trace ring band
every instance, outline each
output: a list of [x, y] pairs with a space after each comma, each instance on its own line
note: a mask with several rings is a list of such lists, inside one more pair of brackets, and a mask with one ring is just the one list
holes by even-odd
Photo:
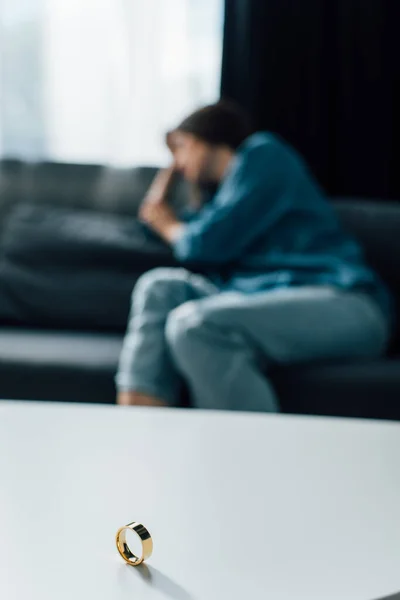
[[[141, 523], [133, 522], [120, 528], [116, 535], [116, 543], [118, 551], [124, 560], [131, 566], [137, 566], [150, 557], [153, 550], [153, 542], [149, 532]], [[141, 557], [137, 557], [130, 549], [126, 541], [126, 533], [128, 529], [136, 533], [140, 538], [142, 546], [142, 553]]]

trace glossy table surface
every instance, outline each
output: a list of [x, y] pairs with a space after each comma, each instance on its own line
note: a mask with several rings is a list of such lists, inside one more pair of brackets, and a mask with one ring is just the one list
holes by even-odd
[[[0, 598], [6, 600], [134, 600], [176, 599], [227, 600], [261, 599], [282, 600], [374, 600], [400, 591], [400, 424], [331, 419], [98, 406], [0, 402]], [[135, 520], [144, 523], [154, 539], [154, 554], [143, 569], [126, 566], [116, 551], [114, 537], [118, 527]]]

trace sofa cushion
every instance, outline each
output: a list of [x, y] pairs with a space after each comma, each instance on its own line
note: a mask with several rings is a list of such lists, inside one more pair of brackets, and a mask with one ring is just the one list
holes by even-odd
[[[114, 377], [122, 344], [122, 336], [108, 334], [54, 331], [41, 331], [7, 328], [0, 330], [0, 398], [48, 400], [79, 402], [115, 402]], [[280, 398], [284, 412], [357, 417], [400, 419], [400, 357], [393, 359], [341, 365], [325, 365], [282, 368], [272, 372], [270, 376]]]
[[325, 415], [370, 418], [395, 419], [400, 420], [400, 355], [389, 359], [374, 360], [357, 363], [287, 367], [277, 370], [273, 375], [273, 381], [279, 397], [282, 399], [285, 412]]
[[169, 247], [134, 218], [60, 208], [25, 205], [15, 207], [8, 218], [0, 245], [0, 323], [61, 328], [71, 328], [88, 330], [125, 330], [132, 288], [140, 275], [153, 267], [176, 265]]
[[0, 398], [77, 402], [112, 403], [115, 397], [114, 377], [122, 344], [122, 336], [96, 333], [27, 330], [14, 328], [5, 328], [0, 331]]

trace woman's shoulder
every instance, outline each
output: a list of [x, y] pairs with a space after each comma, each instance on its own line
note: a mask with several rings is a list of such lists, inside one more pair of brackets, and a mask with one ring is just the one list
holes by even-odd
[[250, 152], [256, 150], [268, 149], [275, 148], [282, 148], [287, 147], [287, 143], [278, 135], [274, 133], [266, 131], [258, 131], [249, 136], [241, 145], [238, 150], [240, 152]]
[[275, 172], [277, 176], [280, 173], [286, 174], [294, 168], [300, 162], [299, 157], [295, 150], [278, 135], [267, 131], [260, 131], [253, 134], [246, 139], [239, 148], [237, 156], [236, 167], [246, 171], [251, 170], [257, 172], [259, 176], [271, 178], [271, 170]]

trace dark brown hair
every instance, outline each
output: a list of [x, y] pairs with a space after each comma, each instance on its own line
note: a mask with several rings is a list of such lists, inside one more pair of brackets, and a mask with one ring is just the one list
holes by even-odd
[[222, 100], [215, 104], [209, 105], [196, 111], [182, 121], [182, 123], [174, 130], [191, 134], [200, 139], [212, 145], [223, 145], [235, 150], [240, 146], [245, 139], [255, 132], [249, 116], [242, 108], [230, 101]]

